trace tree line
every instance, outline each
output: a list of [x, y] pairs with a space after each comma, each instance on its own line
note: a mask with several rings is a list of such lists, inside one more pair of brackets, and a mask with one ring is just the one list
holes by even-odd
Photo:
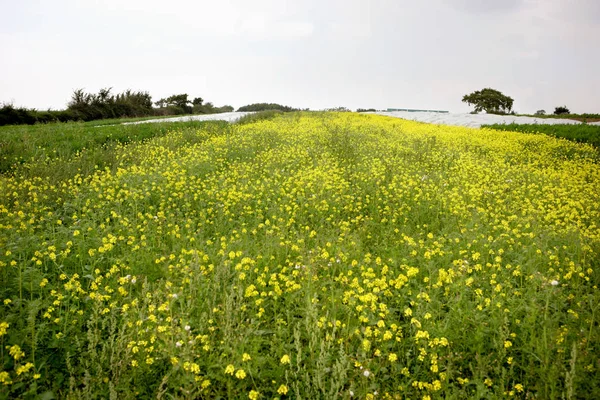
[[[462, 101], [470, 105], [475, 107], [473, 113], [475, 114], [484, 111], [489, 114], [508, 115], [506, 114], [517, 115], [512, 109], [514, 101], [511, 97], [504, 94], [497, 90], [490, 88], [484, 88], [484, 89], [464, 95]], [[571, 114], [570, 110], [565, 106], [559, 106], [554, 109], [553, 115], [568, 116], [574, 116], [582, 118], [596, 118], [600, 117], [598, 114]], [[548, 115], [544, 109], [536, 111], [535, 115], [540, 117]]]
[[97, 93], [89, 93], [81, 89], [74, 90], [66, 109], [41, 111], [22, 107], [16, 107], [11, 104], [4, 104], [0, 109], [0, 126], [5, 125], [30, 124], [54, 122], [81, 121], [87, 121], [114, 118], [130, 118], [152, 116], [161, 116], [191, 114], [210, 114], [234, 111], [234, 107], [227, 105], [218, 108], [210, 102], [206, 102], [200, 97], [189, 99], [188, 94], [176, 94], [153, 102], [151, 96], [148, 92], [127, 90], [121, 93], [114, 94], [111, 88], [103, 88]]

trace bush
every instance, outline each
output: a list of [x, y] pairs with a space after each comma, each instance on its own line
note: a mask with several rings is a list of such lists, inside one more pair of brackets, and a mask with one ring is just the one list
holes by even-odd
[[555, 115], [570, 114], [570, 113], [569, 109], [565, 106], [558, 106], [560, 107], [556, 107], [554, 113]]
[[245, 106], [239, 107], [237, 111], [241, 112], [245, 111], [246, 112], [252, 112], [272, 110], [278, 110], [284, 112], [298, 111], [300, 110], [288, 106], [284, 106], [276, 103], [255, 103]]
[[251, 123], [263, 120], [270, 120], [274, 118], [279, 115], [283, 114], [283, 112], [279, 110], [268, 110], [266, 111], [262, 111], [246, 115], [237, 120], [236, 123], [242, 125]]

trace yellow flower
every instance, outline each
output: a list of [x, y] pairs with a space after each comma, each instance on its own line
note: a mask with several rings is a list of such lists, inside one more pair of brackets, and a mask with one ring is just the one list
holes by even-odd
[[507, 339], [505, 342], [504, 340], [504, 347], [507, 348], [511, 347], [512, 346], [512, 342], [508, 341]]
[[518, 391], [516, 392], [522, 393], [524, 390], [524, 388], [522, 384], [516, 384], [514, 388], [516, 388], [514, 389]]
[[390, 353], [392, 354], [389, 354], [388, 358], [390, 362], [393, 362], [397, 361], [398, 358], [396, 354], [394, 353]]
[[235, 370], [235, 367], [233, 365], [229, 364], [225, 369], [224, 373], [227, 374], [233, 375]]
[[259, 396], [259, 392], [255, 391], [256, 390], [251, 390], [248, 395], [249, 399], [252, 400], [257, 400]]
[[8, 385], [12, 383], [9, 373], [5, 371], [1, 371], [0, 374], [0, 383], [5, 384], [3, 385]]
[[25, 354], [18, 345], [14, 345], [10, 347], [6, 346], [9, 350], [9, 354], [16, 360], [17, 360], [25, 356]]
[[246, 376], [246, 374], [244, 370], [243, 369], [239, 369], [235, 374], [235, 376], [239, 379], [244, 379]]
[[242, 357], [243, 362], [245, 362], [251, 360], [251, 356], [249, 354], [245, 353], [244, 353]]
[[286, 364], [290, 364], [290, 360], [291, 362], [289, 355], [285, 355], [281, 357], [280, 362], [280, 363], [285, 365]]
[[288, 392], [288, 387], [285, 385], [283, 384], [278, 388], [277, 393], [284, 395], [286, 395]]
[[21, 375], [21, 374], [29, 372], [30, 369], [33, 368], [34, 365], [32, 363], [28, 363], [26, 364], [18, 367], [16, 371], [17, 375]]
[[7, 332], [8, 327], [9, 329], [10, 324], [6, 322], [1, 322], [0, 325], [0, 336], [2, 336], [6, 334]]

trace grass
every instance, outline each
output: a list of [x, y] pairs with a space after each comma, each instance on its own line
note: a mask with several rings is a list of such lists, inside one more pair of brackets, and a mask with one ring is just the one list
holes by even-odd
[[58, 169], [34, 159], [0, 180], [0, 398], [275, 398], [457, 398], [600, 398], [600, 330], [598, 326], [600, 266], [600, 168], [594, 147], [540, 135], [429, 125], [380, 116], [349, 113], [289, 113], [247, 124], [206, 124], [115, 147], [113, 167], [82, 174], [52, 176]]
[[235, 122], [240, 125], [253, 123], [264, 120], [270, 120], [274, 118], [279, 115], [283, 114], [283, 111], [277, 110], [264, 110], [266, 111], [261, 111], [248, 114], [240, 118]]
[[577, 142], [590, 144], [598, 148], [600, 147], [600, 126], [596, 125], [578, 124], [553, 125], [537, 124], [495, 124], [491, 125], [482, 125], [482, 128], [487, 128], [497, 130], [519, 132], [544, 134]]
[[[109, 120], [110, 124], [97, 126], [98, 120], [84, 123], [56, 123], [30, 126], [24, 125], [0, 127], [0, 173], [8, 173], [18, 168], [33, 169], [37, 171], [41, 168], [49, 171], [48, 165], [58, 162], [70, 171], [77, 168], [77, 164], [85, 164], [89, 174], [89, 167], [102, 169], [114, 163], [114, 148], [127, 143], [141, 141], [166, 135], [168, 131], [176, 129], [191, 130], [200, 128], [206, 125], [217, 126], [227, 126], [226, 122], [219, 121], [209, 122], [193, 121], [127, 125], [115, 125], [116, 121], [125, 122], [130, 120]], [[78, 158], [78, 162], [71, 162], [74, 158]]]
[[543, 115], [525, 114], [521, 114], [519, 115], [537, 118], [558, 119], [568, 119], [577, 120], [583, 122], [593, 122], [600, 121], [600, 114], [593, 114], [586, 113], [582, 114], [562, 114], [558, 115], [550, 114]]

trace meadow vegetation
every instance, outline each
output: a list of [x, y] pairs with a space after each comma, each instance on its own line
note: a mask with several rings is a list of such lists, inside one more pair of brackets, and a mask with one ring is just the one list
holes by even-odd
[[114, 123], [128, 121], [128, 119], [101, 121], [107, 123], [98, 125], [96, 121], [42, 124], [31, 126], [21, 125], [0, 127], [0, 173], [13, 173], [18, 169], [22, 174], [25, 170], [54, 175], [57, 162], [70, 173], [83, 173], [78, 168], [85, 164], [88, 168], [101, 169], [112, 164], [115, 160], [116, 148], [128, 143], [146, 140], [151, 138], [163, 136], [170, 130], [177, 129], [185, 131], [193, 130], [206, 126], [214, 126], [225, 131], [228, 124], [223, 121], [203, 121], [169, 122], [124, 125]]
[[538, 118], [557, 119], [570, 119], [579, 121], [584, 123], [589, 122], [595, 122], [600, 121], [600, 114], [587, 113], [579, 114], [569, 114], [571, 113], [563, 114], [540, 114], [540, 111], [544, 110], [540, 110], [535, 114], [517, 114], [520, 116], [526, 116]]
[[502, 124], [482, 125], [482, 128], [487, 128], [496, 130], [543, 134], [566, 139], [578, 142], [590, 144], [600, 149], [600, 125], [576, 124], [555, 125], [537, 124], [512, 124]]
[[[111, 146], [111, 164], [82, 173], [72, 169], [53, 178], [62, 166], [77, 162], [81, 154], [71, 150], [52, 159], [28, 157], [0, 177], [0, 398], [8, 398], [244, 398], [369, 398], [600, 398], [599, 272], [600, 268], [600, 166], [595, 147], [541, 135], [430, 125], [381, 116], [350, 113], [288, 113], [240, 124], [207, 123], [167, 131], [150, 139]], [[61, 137], [43, 138], [47, 150]]]

